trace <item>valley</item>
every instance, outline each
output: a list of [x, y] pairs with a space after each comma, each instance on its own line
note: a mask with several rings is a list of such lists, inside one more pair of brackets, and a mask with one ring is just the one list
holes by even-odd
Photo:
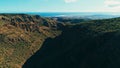
[[0, 68], [115, 68], [119, 67], [119, 58], [120, 46], [119, 48], [120, 42], [120, 19], [119, 17], [115, 18], [106, 19], [94, 20], [70, 19], [62, 18], [58, 19], [46, 17], [42, 17], [38, 15], [17, 14], [0, 14]]

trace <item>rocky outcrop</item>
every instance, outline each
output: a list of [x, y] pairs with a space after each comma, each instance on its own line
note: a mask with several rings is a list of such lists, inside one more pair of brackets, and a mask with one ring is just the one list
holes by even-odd
[[44, 18], [37, 15], [33, 15], [19, 14], [0, 14], [0, 68], [21, 68], [25, 61], [39, 49], [44, 41], [47, 37], [52, 37], [52, 38], [57, 36], [62, 32], [56, 28], [58, 28], [57, 23], [56, 21], [49, 18]]
[[26, 31], [32, 32], [37, 31], [39, 31], [39, 29], [41, 26], [45, 26], [50, 28], [51, 29], [57, 29], [57, 22], [56, 21], [49, 18], [43, 18], [37, 15], [33, 15], [19, 14], [0, 14], [0, 20], [4, 21], [7, 25], [8, 23], [14, 26], [22, 29]]

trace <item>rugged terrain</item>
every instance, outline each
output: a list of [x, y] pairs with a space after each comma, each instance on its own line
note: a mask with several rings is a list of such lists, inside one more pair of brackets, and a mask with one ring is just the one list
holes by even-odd
[[0, 14], [0, 68], [21, 68], [25, 61], [39, 49], [46, 38], [50, 37], [53, 38], [61, 33], [61, 32], [58, 27], [58, 25], [56, 21], [48, 18], [44, 18], [37, 15], [33, 15], [19, 14]]
[[[54, 18], [47, 18], [41, 17], [37, 15], [16, 14], [0, 14], [0, 68], [51, 68], [119, 68], [120, 58], [120, 46], [119, 48], [120, 42], [120, 18], [116, 18], [99, 20], [92, 20], [84, 21], [78, 20], [75, 23], [76, 19], [61, 19], [57, 20]], [[69, 24], [66, 22], [70, 22]]]

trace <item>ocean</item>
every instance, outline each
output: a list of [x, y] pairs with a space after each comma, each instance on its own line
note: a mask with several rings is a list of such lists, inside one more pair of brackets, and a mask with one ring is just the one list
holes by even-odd
[[111, 15], [116, 16], [120, 16], [120, 13], [110, 12], [27, 12], [26, 14], [41, 15], [39, 16], [46, 17], [61, 17], [68, 16], [66, 17], [77, 16], [99, 16], [103, 15], [101, 16]]

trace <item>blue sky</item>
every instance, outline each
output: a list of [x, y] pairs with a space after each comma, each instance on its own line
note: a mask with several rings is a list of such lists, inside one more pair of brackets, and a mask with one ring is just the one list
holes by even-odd
[[120, 0], [1, 0], [0, 3], [0, 12], [120, 12]]

